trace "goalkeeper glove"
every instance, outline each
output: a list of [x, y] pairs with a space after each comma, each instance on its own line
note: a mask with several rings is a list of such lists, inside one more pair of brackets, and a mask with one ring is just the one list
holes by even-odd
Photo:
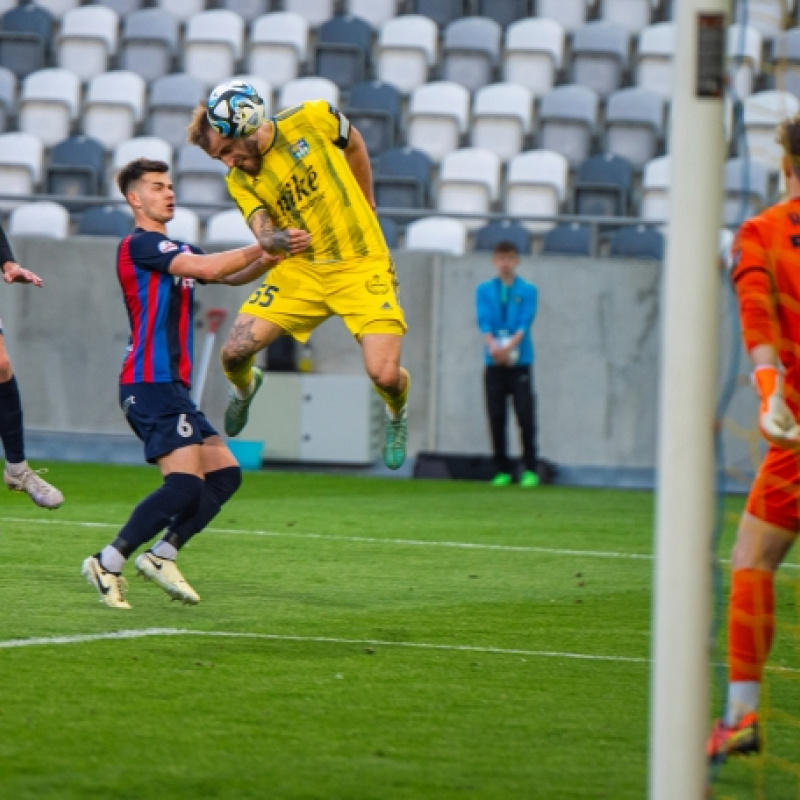
[[787, 405], [783, 396], [783, 376], [775, 366], [758, 366], [753, 373], [753, 381], [761, 401], [759, 413], [759, 427], [762, 434], [770, 443], [785, 449], [800, 449], [800, 428], [793, 414]]

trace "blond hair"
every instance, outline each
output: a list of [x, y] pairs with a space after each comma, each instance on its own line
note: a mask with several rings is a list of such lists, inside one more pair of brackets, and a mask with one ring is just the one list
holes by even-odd
[[205, 103], [199, 103], [193, 112], [191, 123], [187, 126], [188, 141], [208, 152], [210, 145], [210, 139], [209, 135], [212, 128], [208, 118]]

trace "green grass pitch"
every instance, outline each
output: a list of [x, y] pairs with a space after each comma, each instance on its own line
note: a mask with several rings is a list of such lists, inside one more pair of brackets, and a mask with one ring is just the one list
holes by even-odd
[[[644, 798], [646, 787], [651, 582], [652, 496], [646, 493], [543, 487], [533, 491], [456, 482], [413, 481], [249, 472], [239, 494], [181, 556], [182, 569], [203, 598], [198, 607], [182, 607], [129, 571], [131, 611], [107, 610], [79, 574], [81, 560], [111, 539], [135, 503], [160, 482], [155, 469], [53, 463], [51, 476], [68, 498], [63, 508], [53, 514], [36, 509], [26, 497], [3, 493], [0, 509], [0, 796], [3, 800], [229, 800], [355, 800]], [[799, 674], [784, 672], [769, 676], [768, 755], [725, 767], [718, 785], [719, 798], [797, 797], [800, 756]], [[778, 594], [781, 622], [774, 664], [798, 668], [794, 574], [787, 571]], [[151, 632], [138, 638], [84, 638], [118, 631]], [[11, 647], [14, 640], [33, 638], [52, 640]], [[731, 500], [729, 529], [742, 502]]]

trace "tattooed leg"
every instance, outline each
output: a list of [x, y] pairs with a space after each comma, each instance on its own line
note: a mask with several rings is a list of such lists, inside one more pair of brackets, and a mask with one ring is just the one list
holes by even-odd
[[223, 370], [228, 380], [241, 391], [246, 391], [250, 386], [252, 379], [252, 367], [257, 353], [274, 341], [285, 332], [273, 322], [246, 314], [238, 314], [222, 350], [222, 360]]

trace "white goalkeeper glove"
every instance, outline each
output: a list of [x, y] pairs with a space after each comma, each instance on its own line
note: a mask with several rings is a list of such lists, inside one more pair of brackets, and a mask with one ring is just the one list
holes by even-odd
[[758, 366], [753, 373], [753, 382], [761, 400], [759, 412], [759, 428], [766, 440], [780, 448], [800, 450], [800, 426], [786, 403], [783, 394], [783, 376], [775, 366]]

